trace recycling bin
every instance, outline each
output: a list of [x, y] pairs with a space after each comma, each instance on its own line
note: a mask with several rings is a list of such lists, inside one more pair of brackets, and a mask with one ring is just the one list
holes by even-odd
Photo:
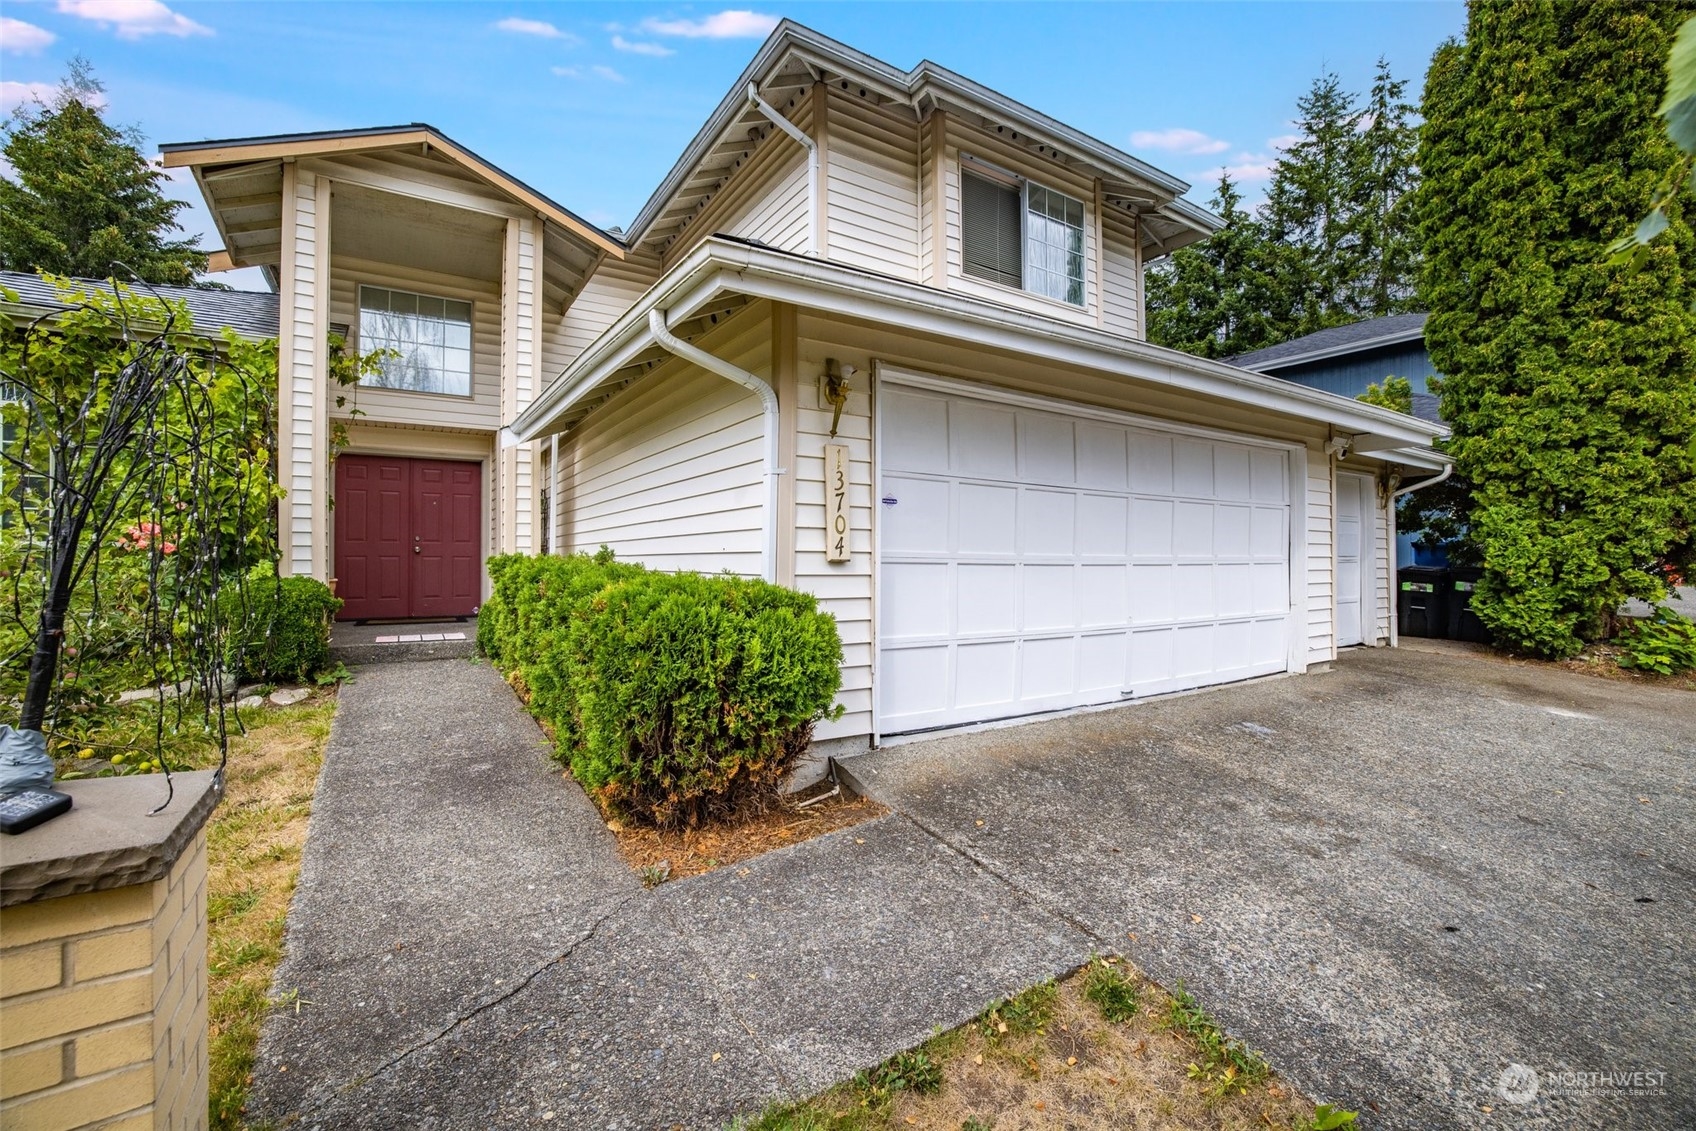
[[1446, 596], [1447, 635], [1450, 639], [1481, 643], [1488, 642], [1488, 633], [1482, 622], [1470, 607], [1471, 597], [1482, 572], [1480, 568], [1451, 566], [1448, 570], [1448, 590]]
[[1448, 633], [1447, 603], [1449, 587], [1448, 570], [1443, 568], [1411, 566], [1400, 569], [1397, 574], [1398, 619], [1400, 635], [1433, 638], [1446, 638]]

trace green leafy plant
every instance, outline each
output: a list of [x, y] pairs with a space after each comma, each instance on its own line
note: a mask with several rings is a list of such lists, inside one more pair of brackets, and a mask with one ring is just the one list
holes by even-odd
[[553, 729], [557, 753], [580, 783], [610, 808], [637, 822], [673, 827], [772, 803], [781, 783], [810, 742], [815, 723], [841, 714], [833, 704], [840, 682], [841, 644], [834, 619], [818, 610], [816, 598], [767, 583], [728, 575], [665, 574], [618, 562], [605, 550], [596, 555], [495, 558], [489, 563], [494, 592], [479, 617], [479, 645], [526, 697], [531, 710]]
[[1188, 1073], [1191, 1079], [1197, 1081], [1207, 1095], [1219, 1098], [1241, 1091], [1266, 1079], [1271, 1070], [1262, 1057], [1240, 1042], [1227, 1037], [1180, 981], [1175, 989], [1164, 1020], [1167, 1027], [1187, 1034], [1198, 1046], [1202, 1059], [1189, 1065]]
[[1329, 1104], [1317, 1104], [1314, 1116], [1301, 1125], [1299, 1131], [1337, 1131], [1342, 1128], [1352, 1127], [1358, 1117], [1359, 1112], [1340, 1109]]
[[1617, 641], [1620, 647], [1619, 666], [1668, 676], [1696, 670], [1696, 624], [1659, 605], [1651, 616], [1627, 621]]
[[903, 1091], [911, 1091], [923, 1094], [933, 1094], [941, 1089], [943, 1081], [942, 1065], [921, 1048], [895, 1055], [865, 1075], [866, 1086], [887, 1097]]
[[277, 578], [269, 564], [252, 570], [241, 587], [231, 586], [220, 595], [221, 610], [231, 627], [231, 652], [227, 665], [242, 678], [297, 682], [309, 680], [328, 668], [331, 619], [342, 603], [323, 582], [304, 577]]
[[1114, 959], [1091, 957], [1084, 976], [1084, 996], [1097, 1007], [1108, 1022], [1118, 1024], [1130, 1020], [1140, 1009], [1140, 988], [1135, 979], [1127, 974]]
[[1031, 988], [1016, 996], [993, 1003], [978, 1018], [976, 1022], [980, 1034], [993, 1043], [1004, 1037], [1017, 1037], [1041, 1031], [1051, 1019], [1058, 995], [1058, 988], [1053, 982], [1045, 982]]

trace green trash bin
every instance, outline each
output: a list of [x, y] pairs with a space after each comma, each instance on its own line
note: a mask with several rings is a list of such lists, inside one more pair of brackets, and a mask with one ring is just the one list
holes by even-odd
[[1443, 568], [1410, 566], [1398, 570], [1398, 622], [1400, 635], [1431, 638], [1446, 638], [1448, 630], [1447, 603], [1449, 586], [1447, 580], [1448, 570]]
[[1482, 574], [1482, 570], [1475, 567], [1450, 567], [1448, 571], [1448, 591], [1446, 597], [1447, 634], [1450, 639], [1483, 643], [1488, 641], [1488, 633], [1482, 622], [1470, 608], [1470, 601], [1476, 585]]

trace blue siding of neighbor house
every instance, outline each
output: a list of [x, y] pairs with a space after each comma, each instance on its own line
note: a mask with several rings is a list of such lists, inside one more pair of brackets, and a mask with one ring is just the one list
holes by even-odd
[[1380, 349], [1360, 352], [1287, 367], [1268, 368], [1267, 372], [1298, 384], [1350, 397], [1356, 397], [1365, 392], [1369, 385], [1380, 383], [1388, 376], [1406, 377], [1415, 393], [1427, 393], [1426, 378], [1438, 375], [1432, 366], [1429, 355], [1422, 342], [1406, 342]]

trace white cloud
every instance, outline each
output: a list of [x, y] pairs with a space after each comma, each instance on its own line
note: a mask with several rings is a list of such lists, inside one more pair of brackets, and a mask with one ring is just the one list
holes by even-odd
[[38, 26], [10, 17], [0, 17], [0, 51], [15, 54], [35, 54], [54, 43], [57, 37], [52, 33]]
[[516, 17], [509, 17], [498, 21], [493, 26], [498, 30], [517, 34], [564, 41], [574, 43], [580, 41], [577, 36], [561, 29], [549, 22]]
[[43, 82], [24, 82], [4, 79], [0, 84], [0, 112], [10, 113], [15, 108], [26, 103], [37, 101], [50, 104], [57, 88], [54, 84]]
[[1133, 147], [1160, 150], [1185, 154], [1204, 155], [1223, 152], [1229, 148], [1229, 143], [1193, 129], [1179, 127], [1155, 131], [1136, 131], [1131, 136]]
[[1237, 154], [1233, 160], [1224, 164], [1221, 168], [1238, 184], [1247, 184], [1264, 182], [1271, 179], [1276, 159], [1273, 155], [1243, 152]]
[[135, 40], [156, 34], [184, 37], [215, 34], [211, 29], [173, 11], [159, 0], [57, 0], [58, 13], [96, 22], [103, 27], [111, 27], [120, 39]]
[[623, 36], [615, 34], [611, 40], [612, 46], [617, 50], [629, 53], [654, 57], [664, 57], [674, 55], [676, 51], [661, 44], [651, 42], [626, 40]]
[[642, 22], [641, 29], [654, 34], [692, 38], [724, 39], [729, 38], [760, 38], [770, 33], [780, 22], [778, 17], [745, 10], [727, 10], [696, 20], [686, 19], [664, 20], [656, 18], [648, 18]]
[[586, 67], [574, 66], [555, 66], [549, 69], [554, 75], [565, 78], [578, 79], [596, 78], [611, 82], [622, 83], [627, 80], [611, 67], [600, 65]]
[[1285, 134], [1268, 139], [1268, 146], [1280, 152], [1286, 151], [1294, 145], [1303, 140], [1303, 135], [1297, 134]]

